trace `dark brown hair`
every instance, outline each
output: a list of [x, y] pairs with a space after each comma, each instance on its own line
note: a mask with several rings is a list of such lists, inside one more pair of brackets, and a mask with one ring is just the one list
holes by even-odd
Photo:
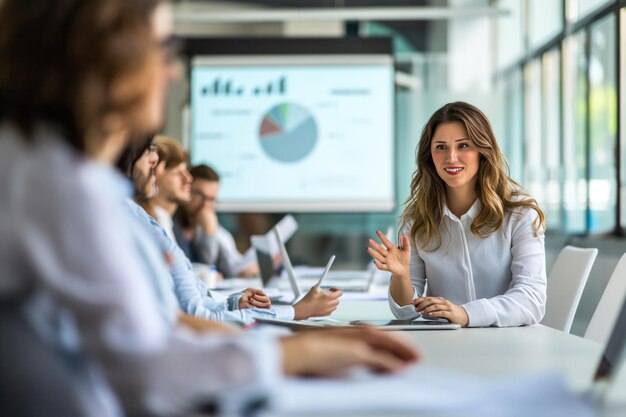
[[143, 91], [121, 94], [115, 87], [120, 80], [140, 73], [156, 50], [151, 31], [151, 16], [161, 0], [2, 0], [0, 7], [0, 119], [12, 122], [29, 137], [38, 121], [47, 121], [63, 129], [67, 142], [83, 152], [88, 145], [87, 139], [94, 135], [102, 137], [111, 133], [106, 131], [107, 115], [122, 114], [143, 98]]
[[220, 178], [216, 171], [210, 167], [206, 165], [199, 165], [192, 167], [189, 171], [195, 181], [197, 179], [209, 181], [218, 182]]
[[484, 237], [498, 230], [503, 224], [505, 212], [520, 208], [530, 208], [537, 212], [537, 221], [535, 225], [535, 234], [545, 226], [543, 213], [535, 200], [527, 195], [519, 184], [510, 178], [505, 160], [499, 148], [489, 120], [479, 109], [465, 102], [453, 102], [445, 105], [433, 114], [423, 129], [417, 150], [416, 160], [417, 168], [411, 181], [411, 192], [401, 219], [401, 225], [412, 223], [410, 235], [421, 248], [427, 250], [435, 250], [441, 246], [441, 236], [438, 229], [443, 219], [443, 211], [446, 200], [446, 187], [436, 170], [431, 154], [431, 141], [438, 127], [441, 123], [459, 122], [465, 129], [469, 138], [480, 154], [479, 169], [477, 175], [476, 192], [482, 207], [480, 213], [472, 223], [471, 230], [474, 235]]

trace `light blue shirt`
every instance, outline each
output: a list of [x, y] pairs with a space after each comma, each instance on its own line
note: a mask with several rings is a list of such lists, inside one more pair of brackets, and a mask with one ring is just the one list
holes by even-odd
[[[137, 240], [134, 235], [136, 218], [130, 215], [127, 203], [127, 185], [110, 166], [91, 161], [74, 150], [51, 129], [37, 129], [31, 141], [22, 140], [20, 132], [3, 123], [0, 127], [0, 235], [0, 297], [15, 300], [39, 336], [65, 351], [82, 353], [93, 367], [103, 373], [128, 415], [182, 415], [201, 399], [230, 399], [239, 404], [270, 392], [282, 378], [280, 346], [273, 338], [258, 334], [253, 337], [195, 333], [188, 329], [167, 324], [163, 318], [158, 297], [148, 275], [150, 271], [137, 249]], [[95, 386], [94, 391], [104, 392], [106, 385]], [[66, 331], [62, 331], [54, 323], [65, 323]]]
[[142, 213], [149, 217], [145, 211], [138, 205], [130, 199], [128, 199], [128, 204], [132, 212], [139, 218], [132, 216], [129, 225], [133, 228], [132, 233], [133, 237], [136, 241], [137, 251], [140, 255], [148, 274], [146, 276], [150, 278], [150, 282], [154, 289], [158, 300], [161, 314], [167, 323], [172, 324], [176, 322], [178, 317], [178, 312], [180, 309], [178, 301], [174, 293], [174, 283], [164, 263], [165, 256], [168, 251], [166, 247], [155, 245], [154, 233], [154, 229], [143, 220]]
[[[289, 320], [294, 319], [294, 310], [292, 306], [275, 306], [270, 309], [237, 309], [241, 293], [233, 294], [225, 300], [218, 299], [212, 295], [204, 283], [195, 276], [191, 263], [179, 246], [170, 239], [166, 231], [141, 207], [130, 200], [129, 204], [134, 214], [145, 224], [150, 226], [153, 247], [155, 241], [161, 249], [171, 255], [170, 272], [176, 297], [183, 311], [192, 316], [222, 322], [222, 321], [246, 324], [252, 323], [256, 317], [275, 318]], [[145, 262], [151, 262], [146, 257]]]

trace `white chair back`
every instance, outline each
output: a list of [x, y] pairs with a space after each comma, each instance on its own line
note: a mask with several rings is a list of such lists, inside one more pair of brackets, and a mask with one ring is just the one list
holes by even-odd
[[618, 315], [625, 300], [626, 296], [626, 252], [620, 259], [614, 270], [592, 317], [584, 336], [585, 338], [599, 342], [606, 345], [613, 329]]
[[571, 246], [565, 246], [561, 251], [550, 273], [547, 284], [547, 292], [546, 311], [541, 324], [569, 333], [583, 290], [598, 252], [596, 248], [579, 248]]

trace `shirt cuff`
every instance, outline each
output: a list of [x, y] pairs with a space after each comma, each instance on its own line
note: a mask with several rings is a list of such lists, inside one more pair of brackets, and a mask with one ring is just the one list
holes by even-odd
[[295, 312], [293, 307], [292, 306], [284, 305], [280, 305], [276, 306], [272, 306], [272, 308], [276, 313], [276, 317], [277, 319], [286, 320], [294, 320]]
[[[388, 295], [389, 306], [392, 312], [396, 318], [401, 319], [411, 320], [420, 316], [420, 314], [416, 312], [415, 306], [411, 304], [403, 306], [399, 306], [395, 301], [392, 296], [389, 290]], [[414, 289], [414, 299], [417, 295]]]
[[239, 301], [243, 295], [242, 293], [236, 293], [229, 296], [228, 295], [227, 302], [227, 307], [229, 311], [234, 311], [239, 309]]
[[462, 306], [467, 313], [469, 320], [468, 327], [487, 327], [493, 325], [496, 320], [496, 314], [488, 300], [483, 298], [463, 304]]

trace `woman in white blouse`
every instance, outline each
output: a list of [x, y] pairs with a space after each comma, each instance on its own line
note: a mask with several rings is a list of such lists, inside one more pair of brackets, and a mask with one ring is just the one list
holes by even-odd
[[379, 269], [392, 273], [389, 291], [389, 303], [395, 317], [407, 319], [423, 316], [446, 319], [464, 326], [517, 326], [538, 323], [544, 315], [546, 298], [546, 283], [544, 241], [544, 216], [536, 201], [523, 192], [521, 186], [509, 177], [507, 166], [498, 146], [488, 119], [478, 108], [463, 102], [454, 102], [446, 105], [435, 112], [423, 129], [417, 152], [417, 169], [411, 182], [411, 193], [401, 219], [402, 236], [397, 247], [378, 230], [379, 243], [370, 239], [368, 251]]

